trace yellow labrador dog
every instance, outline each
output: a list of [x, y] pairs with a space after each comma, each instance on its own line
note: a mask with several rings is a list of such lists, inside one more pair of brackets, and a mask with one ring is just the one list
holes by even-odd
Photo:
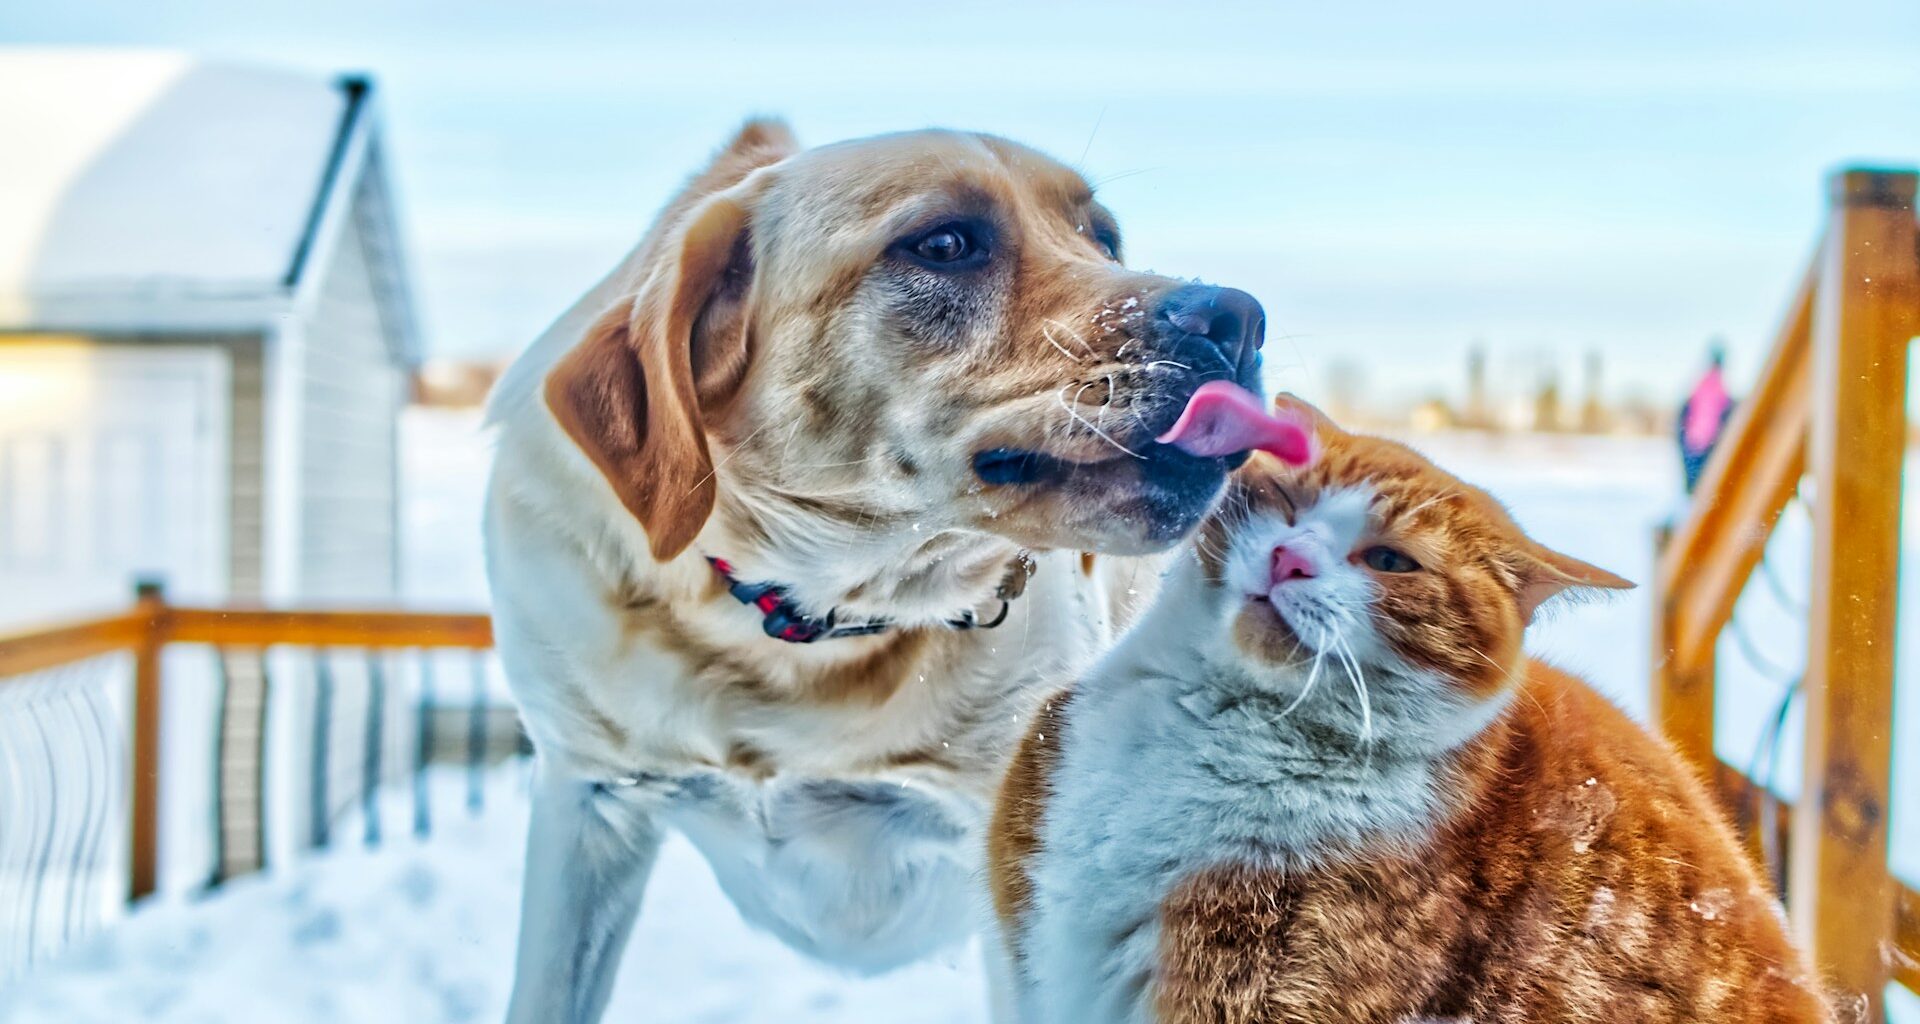
[[1226, 379], [1257, 390], [1263, 311], [1246, 293], [1126, 270], [1115, 223], [1080, 174], [1001, 138], [932, 130], [800, 150], [783, 124], [749, 123], [667, 208], [631, 256], [534, 344], [502, 380], [490, 410], [500, 436], [487, 507], [487, 546], [500, 651], [539, 755], [511, 1021], [544, 1024], [597, 1020], [664, 829], [679, 829], [701, 850], [744, 917], [805, 953], [856, 970], [883, 971], [968, 936], [978, 921], [979, 838], [1003, 767], [1036, 700], [1101, 650], [1154, 579], [1142, 556], [1173, 546], [1210, 510], [1235, 459], [1155, 443], [1203, 382]]

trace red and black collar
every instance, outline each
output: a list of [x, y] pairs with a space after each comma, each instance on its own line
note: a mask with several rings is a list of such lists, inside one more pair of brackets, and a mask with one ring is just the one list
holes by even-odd
[[[763, 616], [763, 628], [768, 636], [790, 643], [812, 643], [816, 640], [871, 635], [893, 628], [893, 621], [882, 618], [843, 622], [838, 619], [837, 610], [831, 610], [823, 617], [807, 616], [795, 605], [786, 586], [773, 583], [747, 583], [738, 579], [731, 564], [723, 559], [708, 557], [708, 561], [736, 599], [757, 609]], [[1008, 616], [1011, 601], [1019, 596], [1036, 565], [1024, 550], [1017, 557], [994, 595], [1001, 605], [993, 618], [983, 620], [971, 609], [945, 622], [946, 627], [955, 630], [992, 629], [1002, 624]]]

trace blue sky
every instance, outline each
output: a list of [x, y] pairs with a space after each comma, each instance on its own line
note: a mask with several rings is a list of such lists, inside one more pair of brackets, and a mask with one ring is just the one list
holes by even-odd
[[1245, 287], [1267, 303], [1275, 341], [1269, 361], [1275, 384], [1313, 393], [1337, 360], [1360, 364], [1371, 392], [1389, 401], [1457, 385], [1465, 348], [1479, 338], [1509, 378], [1556, 366], [1570, 376], [1584, 350], [1604, 352], [1612, 391], [1676, 396], [1712, 333], [1730, 338], [1736, 377], [1751, 372], [1819, 230], [1824, 173], [1845, 161], [1920, 162], [1920, 2], [1862, 0], [1840, 17], [1814, 3], [1168, 4], [902, 3], [507, 4], [346, 0], [296, 6], [250, 0], [84, 1], [13, 6], [0, 26], [4, 41], [169, 46], [221, 58], [376, 74], [432, 352], [502, 354], [520, 347], [631, 245], [667, 192], [747, 113], [784, 113], [808, 142], [930, 124], [995, 130], [1082, 164], [1121, 217], [1135, 264]]

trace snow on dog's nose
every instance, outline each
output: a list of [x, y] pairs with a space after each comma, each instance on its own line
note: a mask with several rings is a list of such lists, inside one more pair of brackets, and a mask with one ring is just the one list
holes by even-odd
[[1209, 459], [1252, 451], [1266, 451], [1291, 464], [1302, 465], [1312, 460], [1312, 437], [1309, 427], [1295, 419], [1279, 417], [1267, 411], [1258, 397], [1230, 381], [1213, 380], [1197, 388], [1175, 425], [1155, 440], [1172, 445], [1191, 455]]

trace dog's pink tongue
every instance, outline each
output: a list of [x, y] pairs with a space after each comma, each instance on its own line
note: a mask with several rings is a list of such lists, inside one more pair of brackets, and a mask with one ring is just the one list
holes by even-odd
[[1302, 423], [1270, 414], [1256, 395], [1228, 381], [1211, 381], [1196, 390], [1176, 423], [1156, 440], [1200, 457], [1218, 457], [1256, 450], [1266, 451], [1289, 463], [1300, 466], [1312, 460], [1311, 431]]

